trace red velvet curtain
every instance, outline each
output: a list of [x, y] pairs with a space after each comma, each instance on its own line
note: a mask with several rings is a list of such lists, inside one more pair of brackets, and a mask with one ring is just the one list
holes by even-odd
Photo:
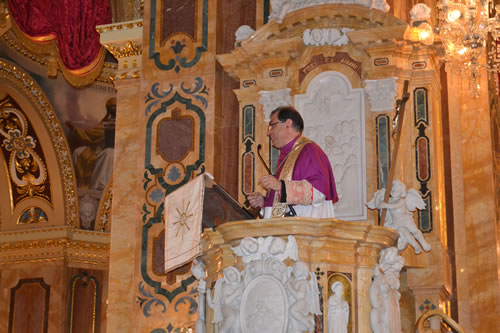
[[79, 70], [91, 65], [97, 59], [100, 50], [99, 35], [94, 28], [98, 25], [111, 23], [111, 13], [109, 1], [105, 0], [9, 0], [10, 11], [19, 28], [33, 41], [43, 43], [55, 40], [63, 63], [68, 70]]

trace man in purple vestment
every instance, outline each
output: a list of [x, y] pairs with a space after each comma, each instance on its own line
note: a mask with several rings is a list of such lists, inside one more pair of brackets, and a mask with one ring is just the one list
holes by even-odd
[[333, 172], [327, 156], [318, 145], [302, 135], [304, 125], [302, 117], [292, 106], [284, 106], [274, 110], [271, 114], [268, 130], [268, 134], [274, 147], [280, 149], [280, 153], [275, 174], [261, 177], [258, 182], [268, 191], [266, 196], [256, 192], [249, 194], [248, 199], [251, 206], [255, 208], [263, 208], [263, 214], [264, 218], [288, 216], [291, 206], [298, 216], [319, 218], [334, 217], [334, 210], [333, 205], [338, 199]]

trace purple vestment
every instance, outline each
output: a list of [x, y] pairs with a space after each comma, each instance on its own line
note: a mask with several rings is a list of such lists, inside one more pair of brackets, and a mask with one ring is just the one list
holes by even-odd
[[[331, 200], [333, 204], [338, 201], [334, 177], [330, 162], [327, 156], [319, 146], [315, 142], [305, 144], [296, 161], [292, 175], [292, 180], [307, 180], [317, 190], [325, 195], [325, 200]], [[277, 164], [280, 168], [275, 172], [274, 176], [279, 179], [282, 167], [282, 162], [291, 151], [294, 144], [300, 136], [300, 135], [281, 148]], [[265, 199], [264, 207], [272, 207], [275, 194], [273, 189]]]

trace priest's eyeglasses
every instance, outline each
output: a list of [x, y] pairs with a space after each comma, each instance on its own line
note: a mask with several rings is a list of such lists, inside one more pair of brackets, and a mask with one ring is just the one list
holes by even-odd
[[268, 124], [268, 128], [269, 130], [273, 128], [280, 123], [282, 123], [282, 121], [275, 121], [277, 122], [272, 122]]

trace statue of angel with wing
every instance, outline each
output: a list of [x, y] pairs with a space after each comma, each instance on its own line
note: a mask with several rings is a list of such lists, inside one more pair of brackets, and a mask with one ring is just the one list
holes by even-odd
[[422, 210], [427, 206], [416, 189], [410, 189], [407, 193], [405, 184], [398, 180], [392, 182], [391, 195], [388, 203], [384, 202], [385, 189], [381, 189], [377, 191], [371, 201], [367, 203], [367, 207], [371, 209], [387, 209], [388, 211], [384, 225], [399, 232], [399, 237], [397, 246], [398, 250], [403, 251], [409, 243], [414, 249], [417, 255], [423, 250], [427, 252], [432, 248], [425, 239], [421, 231], [416, 226], [413, 219], [413, 212], [417, 209]]
[[312, 332], [314, 328], [314, 319], [313, 315], [321, 314], [319, 296], [319, 290], [314, 273], [309, 273], [305, 263], [301, 261], [297, 261], [294, 265], [291, 271], [291, 276], [285, 285], [289, 295], [291, 303], [289, 310], [291, 316], [287, 332], [291, 333], [308, 331], [306, 332]]
[[241, 298], [244, 288], [243, 282], [241, 280], [241, 273], [235, 266], [228, 266], [223, 271], [223, 278], [219, 278], [215, 285], [214, 296], [213, 300], [210, 292], [207, 293], [207, 303], [214, 311], [214, 317], [212, 323], [218, 325], [218, 333], [238, 333], [241, 331], [240, 326], [240, 316], [239, 318]]

